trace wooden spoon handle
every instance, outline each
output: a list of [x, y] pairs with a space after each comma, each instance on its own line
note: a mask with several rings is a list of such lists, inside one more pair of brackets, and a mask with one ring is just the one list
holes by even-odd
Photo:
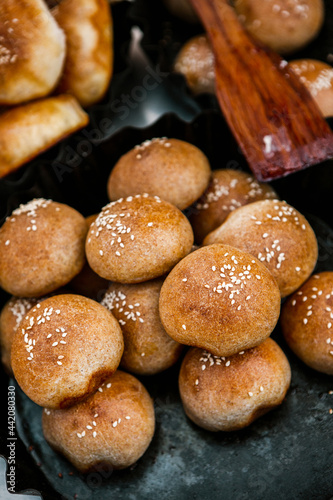
[[212, 45], [215, 57], [216, 83], [216, 92], [222, 111], [252, 170], [259, 180], [270, 180], [290, 173], [333, 157], [333, 134], [308, 91], [288, 66], [278, 55], [254, 42], [239, 22], [234, 10], [226, 0], [190, 0], [204, 25]]

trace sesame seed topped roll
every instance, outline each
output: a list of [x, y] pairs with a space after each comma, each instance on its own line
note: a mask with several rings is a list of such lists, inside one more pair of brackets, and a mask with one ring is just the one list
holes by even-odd
[[50, 408], [63, 408], [68, 407], [85, 398], [96, 390], [99, 385], [117, 369], [123, 352], [123, 339], [120, 327], [113, 315], [97, 302], [82, 296], [67, 294], [51, 297], [39, 303], [28, 312], [14, 336], [11, 355], [12, 367], [16, 379], [21, 388], [32, 401], [39, 405]]
[[290, 384], [291, 372], [289, 363], [285, 355], [278, 345], [271, 339], [267, 339], [262, 343], [254, 348], [226, 358], [213, 355], [207, 351], [196, 348], [191, 348], [185, 357], [182, 364], [179, 377], [179, 388], [184, 410], [188, 417], [199, 426], [211, 431], [232, 431], [240, 429], [249, 425], [256, 419], [282, 403]]
[[28, 204], [20, 205], [6, 220], [0, 230], [0, 286], [13, 295], [24, 297], [38, 297], [47, 294], [68, 283], [82, 268], [85, 261], [84, 246], [88, 227], [84, 218], [80, 213], [67, 205], [41, 198], [31, 200]]
[[230, 169], [223, 169], [213, 171], [211, 182], [209, 186], [201, 198], [194, 205], [190, 218], [196, 241], [200, 244], [206, 235], [221, 225], [230, 213], [240, 207], [259, 200], [277, 198], [275, 191], [266, 183], [259, 183], [251, 174], [236, 170]]
[[133, 464], [143, 455], [150, 443], [154, 434], [155, 426], [154, 406], [149, 394], [141, 382], [131, 375], [118, 370], [113, 376], [109, 378], [99, 387], [97, 391], [86, 400], [70, 408], [62, 410], [54, 410], [44, 409], [42, 420], [43, 431], [45, 438], [53, 448], [64, 455], [78, 470], [85, 473], [102, 463], [112, 469], [123, 469]]
[[171, 203], [181, 210], [187, 208], [200, 197], [208, 185], [211, 174], [209, 161], [202, 151], [190, 143], [176, 139], [163, 138], [147, 140], [141, 144], [136, 146], [120, 158], [112, 170], [109, 178], [107, 187], [109, 199], [113, 201], [123, 197], [144, 193], [154, 196], [158, 196], [162, 199]]
[[295, 354], [305, 363], [312, 368], [319, 371], [333, 376], [333, 272], [328, 271], [313, 275], [304, 283], [300, 289], [291, 296], [283, 306], [281, 313], [281, 326], [286, 341]]
[[190, 224], [181, 211], [169, 203], [161, 200], [157, 196], [153, 197], [143, 194], [120, 199], [105, 206], [95, 221], [90, 226], [86, 243], [86, 253], [89, 264], [94, 271], [104, 278], [115, 282], [132, 283], [141, 282], [161, 276], [169, 271], [180, 260], [191, 251], [193, 240], [193, 234]]
[[138, 284], [127, 284], [111, 283], [101, 303], [114, 314], [120, 325], [124, 336], [124, 352], [121, 362], [121, 366], [128, 371], [141, 375], [152, 375], [160, 372], [172, 366], [178, 359], [181, 353], [183, 346], [169, 337], [162, 326], [159, 314], [159, 295], [163, 282], [162, 278]]
[[195, 251], [182, 260], [167, 277], [161, 289], [159, 310], [162, 323], [167, 333], [175, 340], [184, 344], [199, 347], [219, 356], [227, 356], [258, 345], [270, 335], [276, 325], [280, 311], [280, 296], [278, 287], [273, 277], [264, 265], [250, 255], [230, 246], [217, 244], [204, 247]]
[[229, 215], [224, 223], [208, 235], [204, 240], [205, 245], [216, 243], [221, 243], [234, 246], [253, 255], [269, 269], [278, 283], [282, 298], [295, 291], [311, 274], [316, 264], [318, 255], [318, 247], [316, 237], [310, 225], [303, 215], [284, 201], [274, 200], [262, 200], [238, 208]]

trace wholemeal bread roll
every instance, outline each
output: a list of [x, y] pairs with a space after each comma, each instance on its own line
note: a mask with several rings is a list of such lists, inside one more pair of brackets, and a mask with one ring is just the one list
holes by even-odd
[[64, 34], [55, 21], [43, 0], [2, 0], [0, 4], [0, 87], [0, 105], [12, 105], [46, 96], [54, 89], [60, 77], [63, 67], [66, 51]]
[[323, 272], [314, 275], [309, 278], [307, 282], [302, 285], [298, 291], [288, 298], [287, 302], [283, 305], [281, 313], [281, 325], [284, 336], [289, 346], [302, 361], [315, 370], [331, 375], [333, 374], [333, 272]]
[[52, 410], [44, 409], [42, 423], [44, 436], [48, 443], [57, 451], [64, 455], [79, 471], [86, 473], [101, 465], [108, 466], [112, 469], [123, 469], [135, 463], [144, 453], [148, 447], [153, 437], [155, 428], [155, 420], [153, 403], [145, 387], [133, 376], [118, 370], [113, 376], [109, 378], [85, 401], [65, 410]]
[[97, 390], [100, 384], [116, 371], [123, 352], [123, 339], [120, 327], [113, 315], [97, 302], [79, 295], [66, 294], [53, 296], [39, 303], [29, 311], [14, 336], [11, 355], [12, 367], [17, 382], [28, 397], [37, 404], [49, 408], [66, 408], [82, 400]]
[[211, 181], [209, 186], [201, 198], [195, 204], [192, 210], [189, 218], [195, 235], [195, 239], [198, 243], [202, 242], [206, 235], [221, 225], [225, 220], [229, 213], [242, 206], [259, 200], [277, 198], [276, 194], [272, 187], [266, 183], [259, 183], [253, 175], [237, 170], [229, 169], [213, 170]]
[[290, 384], [291, 372], [288, 360], [277, 344], [271, 339], [267, 339], [258, 346], [227, 358], [215, 356], [208, 352], [197, 348], [191, 348], [184, 358], [179, 375], [179, 386], [181, 398], [186, 415], [196, 424], [210, 431], [232, 431], [240, 429], [249, 425], [256, 419], [282, 403]]
[[161, 321], [167, 333], [175, 340], [183, 344], [202, 348], [220, 356], [227, 356], [258, 345], [268, 337], [274, 329], [280, 313], [280, 296], [278, 287], [273, 277], [264, 265], [250, 255], [230, 246], [217, 244], [204, 247], [188, 255], [169, 273], [161, 289], [159, 306]]
[[255, 256], [271, 271], [279, 286], [282, 298], [295, 291], [311, 274], [316, 264], [318, 255], [318, 247], [316, 237], [311, 227], [305, 218], [295, 209], [283, 201], [275, 200], [265, 200], [246, 205], [230, 213], [225, 222], [214, 231], [207, 235], [203, 243], [207, 245], [218, 243], [232, 245]]
[[187, 82], [187, 84], [194, 94], [207, 93], [215, 93], [215, 58], [210, 44], [206, 35], [197, 35], [186, 42], [177, 55], [174, 65], [174, 70], [179, 73], [183, 74]]
[[111, 311], [119, 322], [124, 336], [124, 352], [121, 362], [121, 366], [128, 371], [141, 375], [152, 375], [167, 369], [177, 361], [181, 353], [183, 346], [176, 342], [167, 335], [161, 323], [159, 315], [159, 296], [163, 280], [159, 279], [139, 284], [129, 285], [112, 283], [106, 293], [101, 304]]
[[312, 39], [316, 37], [322, 26], [324, 17], [324, 5], [323, 0], [234, 0], [234, 6], [241, 22], [242, 22], [251, 35], [261, 42], [277, 52], [284, 54], [290, 53], [300, 49], [309, 43]]
[[110, 9], [107, 0], [63, 0], [51, 10], [57, 22], [66, 34], [67, 52], [63, 74], [57, 90], [61, 93], [69, 93], [75, 96], [82, 106], [87, 107], [102, 99], [110, 83], [113, 65], [113, 27]]
[[125, 283], [134, 283], [146, 281], [163, 275], [169, 271], [175, 264], [191, 251], [193, 240], [193, 233], [187, 218], [175, 207], [169, 203], [161, 200], [157, 197], [152, 197], [145, 194], [118, 200], [106, 205], [90, 227], [86, 244], [86, 253], [89, 264], [96, 273], [108, 280]]
[[109, 199], [114, 201], [122, 197], [145, 193], [156, 196], [175, 205], [181, 210], [188, 207], [201, 196], [208, 185], [210, 179], [211, 171], [207, 157], [194, 145], [178, 139], [156, 138], [144, 142], [123, 155], [111, 171], [107, 187]]
[[74, 97], [67, 95], [47, 98], [20, 106], [9, 110], [0, 115], [0, 177], [5, 176], [52, 146], [65, 137], [82, 128], [89, 122], [88, 116], [82, 109]]
[[88, 228], [84, 217], [78, 212], [67, 205], [40, 198], [21, 205], [12, 212], [0, 229], [0, 246], [1, 250], [0, 269], [0, 286], [8, 292], [16, 296], [27, 297], [38, 297], [47, 294], [68, 283], [83, 267], [85, 260], [84, 245]]
[[[74, 293], [85, 296], [94, 300], [101, 301], [110, 283], [93, 271], [86, 261], [82, 269], [71, 281], [68, 286]], [[87, 216], [86, 221], [89, 228], [93, 221], [94, 222], [97, 217], [97, 213], [96, 215]]]
[[12, 296], [7, 302], [1, 311], [0, 318], [0, 334], [1, 356], [1, 360], [6, 371], [9, 375], [13, 375], [11, 364], [11, 349], [14, 335], [29, 310], [36, 304], [38, 299], [34, 298], [20, 298]]
[[332, 66], [317, 60], [309, 59], [300, 59], [300, 60], [289, 61], [289, 65], [294, 72], [299, 76], [302, 83], [307, 87], [322, 113], [324, 117], [329, 117], [333, 116], [333, 70]]

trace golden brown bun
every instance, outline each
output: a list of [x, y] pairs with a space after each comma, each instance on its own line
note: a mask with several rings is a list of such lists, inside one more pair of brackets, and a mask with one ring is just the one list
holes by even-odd
[[230, 214], [224, 223], [204, 239], [204, 245], [209, 245], [215, 243], [221, 243], [234, 246], [257, 257], [272, 273], [278, 284], [282, 297], [289, 295], [297, 289], [311, 274], [316, 264], [318, 255], [318, 247], [316, 237], [311, 227], [303, 215], [285, 202], [277, 200], [263, 200], [239, 208]]
[[238, 170], [226, 169], [213, 171], [211, 182], [209, 186], [203, 195], [194, 206], [190, 219], [191, 224], [195, 235], [195, 241], [201, 243], [207, 234], [215, 229], [224, 222], [229, 213], [242, 206], [259, 200], [277, 198], [276, 193], [270, 185], [265, 183], [259, 183], [253, 175]]
[[240, 20], [249, 32], [253, 36], [262, 43], [277, 52], [284, 54], [290, 53], [300, 49], [309, 43], [312, 39], [316, 37], [322, 26], [324, 15], [324, 5], [323, 0], [234, 0], [234, 6], [238, 15]]
[[196, 13], [193, 8], [189, 0], [164, 0], [164, 3], [171, 13], [176, 16], [190, 23], [197, 23], [198, 19]]
[[9, 110], [0, 115], [0, 178], [13, 171], [39, 154], [52, 146], [65, 137], [87, 125], [89, 120], [87, 115], [82, 109], [74, 97], [67, 95], [52, 97], [31, 103], [26, 104]]
[[123, 339], [120, 327], [113, 315], [97, 302], [82, 296], [68, 294], [50, 297], [33, 307], [23, 321], [14, 336], [11, 356], [13, 372], [18, 383], [27, 396], [38, 405], [54, 409], [68, 407], [92, 394], [104, 380], [114, 373], [118, 366], [123, 352]]
[[86, 253], [89, 264], [95, 272], [106, 279], [117, 282], [130, 283], [143, 282], [163, 275], [167, 272], [180, 260], [190, 252], [193, 242], [193, 233], [187, 218], [175, 207], [169, 203], [144, 194], [129, 197], [107, 204], [90, 227], [86, 244]]
[[32, 298], [28, 299], [24, 298], [11, 297], [7, 302], [3, 308], [0, 315], [0, 334], [1, 356], [1, 360], [7, 373], [11, 376], [13, 373], [11, 363], [11, 349], [14, 335], [27, 313], [36, 303], [38, 299]]
[[256, 346], [267, 338], [274, 329], [280, 313], [280, 296], [278, 287], [273, 277], [264, 265], [250, 255], [230, 246], [217, 244], [202, 248], [190, 254], [179, 263], [166, 278], [160, 293], [160, 317], [166, 332], [175, 340], [184, 344], [206, 349], [217, 355], [226, 356]]
[[[99, 302], [100, 302], [104, 295], [110, 283], [93, 271], [86, 261], [83, 267], [79, 274], [78, 273], [68, 285], [75, 294], [83, 295]], [[89, 228], [93, 221], [94, 222], [98, 214], [87, 216], [86, 221]]]
[[43, 0], [0, 0], [0, 38], [1, 42], [0, 69], [0, 105], [11, 105], [46, 96], [54, 89], [60, 77], [63, 67], [66, 52], [65, 37], [63, 32], [54, 20]]
[[164, 280], [154, 280], [146, 283], [130, 285], [112, 283], [104, 297], [101, 304], [111, 311], [119, 322], [124, 336], [124, 352], [121, 362], [121, 366], [128, 371], [141, 375], [152, 375], [167, 369], [177, 361], [181, 353], [183, 346], [171, 339], [166, 333], [161, 323], [159, 315], [159, 293]]
[[84, 246], [88, 227], [84, 217], [75, 210], [67, 205], [43, 199], [33, 199], [29, 203], [19, 206], [6, 221], [0, 229], [0, 247], [1, 251], [0, 268], [0, 284], [3, 289], [16, 296], [27, 297], [36, 297], [45, 295], [68, 283], [82, 268], [85, 261]]
[[179, 389], [185, 412], [189, 418], [199, 426], [211, 431], [234, 431], [247, 426], [260, 416], [282, 403], [290, 384], [291, 372], [288, 360], [278, 345], [271, 339], [267, 339], [261, 344], [254, 348], [227, 358], [220, 358], [198, 348], [191, 348], [186, 355], [182, 364], [179, 377]]
[[183, 74], [186, 79], [188, 85], [194, 94], [207, 93], [215, 93], [215, 61], [213, 52], [210, 43], [205, 35], [199, 35], [192, 38], [185, 43], [177, 55], [174, 65], [174, 70], [179, 73]]
[[205, 155], [197, 148], [191, 144], [177, 139], [155, 138], [137, 146], [121, 157], [110, 173], [107, 187], [109, 199], [113, 201], [123, 197], [146, 193], [160, 198], [173, 204], [182, 210], [188, 207], [201, 196], [208, 185], [211, 173], [209, 162]]
[[284, 336], [289, 346], [300, 359], [309, 366], [314, 369], [333, 376], [333, 272], [323, 272], [312, 276], [298, 291], [288, 298], [287, 302], [283, 305], [281, 313], [281, 325]]
[[324, 117], [333, 117], [333, 70], [332, 66], [317, 60], [309, 59], [301, 59], [289, 62], [289, 65], [294, 72], [299, 76], [302, 83], [307, 87], [322, 113]]
[[61, 93], [69, 93], [75, 96], [83, 107], [87, 107], [99, 101], [104, 96], [111, 79], [113, 64], [113, 25], [109, 6], [107, 0], [62, 0], [52, 11], [57, 22], [66, 34], [67, 52], [63, 74], [57, 90]]
[[153, 437], [155, 428], [155, 420], [153, 403], [145, 387], [133, 376], [118, 370], [112, 377], [108, 378], [98, 390], [86, 400], [68, 409], [62, 410], [44, 410], [42, 420], [43, 431], [45, 439], [54, 449], [62, 454], [80, 471], [84, 473], [88, 472], [98, 465], [108, 466], [114, 469], [123, 469], [135, 463], [144, 453], [148, 447]]

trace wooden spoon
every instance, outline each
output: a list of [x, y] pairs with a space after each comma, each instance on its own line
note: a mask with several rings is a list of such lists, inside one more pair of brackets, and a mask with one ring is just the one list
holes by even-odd
[[212, 45], [215, 57], [216, 83], [216, 93], [224, 115], [253, 172], [259, 180], [266, 181], [278, 178], [333, 157], [333, 134], [307, 89], [279, 55], [256, 43], [241, 25], [234, 10], [226, 0], [190, 0], [206, 29]]

